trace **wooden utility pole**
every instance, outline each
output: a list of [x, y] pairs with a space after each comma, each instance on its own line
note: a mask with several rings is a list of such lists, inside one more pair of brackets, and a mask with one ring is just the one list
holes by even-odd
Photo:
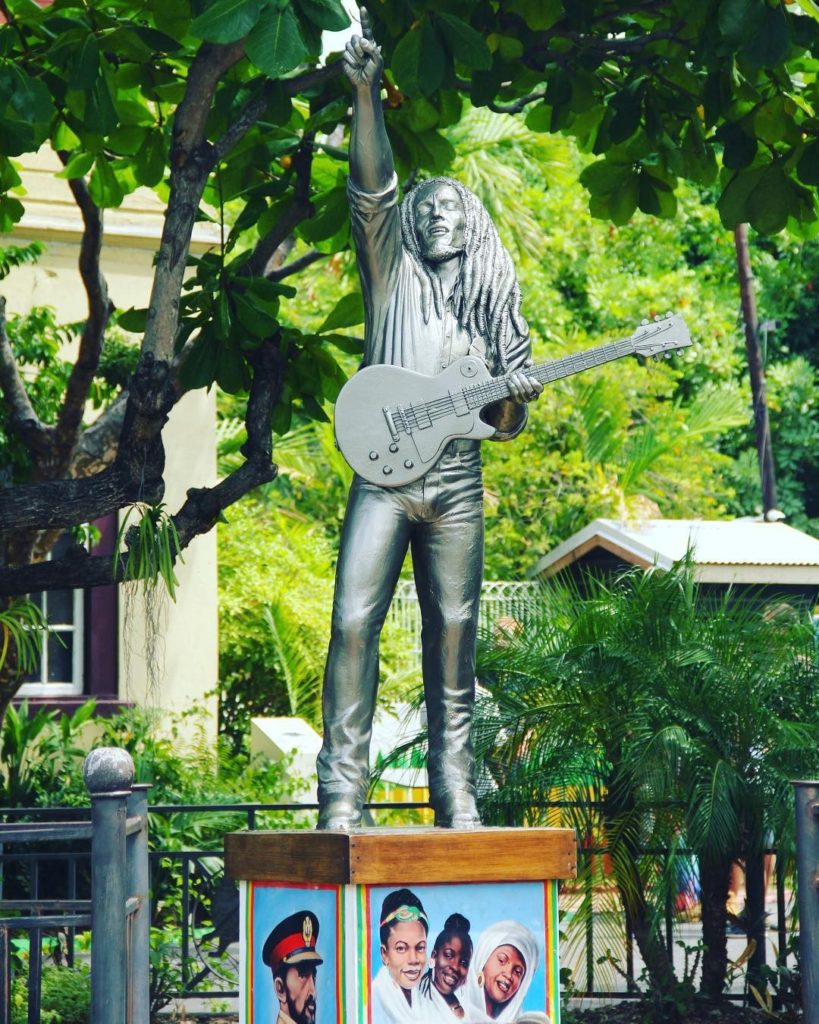
[[759, 343], [757, 313], [748, 240], [748, 224], [742, 223], [735, 228], [734, 235], [745, 336], [753, 403], [755, 434], [761, 483], [763, 515], [766, 519], [768, 513], [777, 507], [777, 497], [773, 456], [766, 396], [765, 375]]

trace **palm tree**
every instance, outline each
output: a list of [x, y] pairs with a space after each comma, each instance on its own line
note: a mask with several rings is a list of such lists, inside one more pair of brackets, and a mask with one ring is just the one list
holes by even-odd
[[[480, 674], [490, 695], [477, 708], [476, 746], [488, 785], [484, 803], [488, 816], [516, 814], [519, 822], [539, 820], [537, 806], [560, 797], [580, 803], [575, 820], [587, 835], [603, 835], [611, 855], [615, 880], [628, 927], [646, 963], [652, 989], [670, 998], [678, 983], [662, 940], [660, 924], [673, 873], [642, 853], [646, 846], [674, 846], [685, 840], [701, 859], [705, 948], [701, 991], [710, 997], [720, 994], [725, 982], [725, 905], [731, 863], [743, 857], [753, 881], [768, 829], [781, 836], [789, 805], [788, 774], [817, 767], [819, 673], [811, 631], [793, 610], [773, 613], [755, 601], [732, 594], [714, 595], [695, 583], [690, 559], [670, 572], [634, 570], [610, 581], [587, 579], [582, 590], [569, 582], [549, 585], [521, 631], [492, 639], [480, 659]], [[597, 817], [578, 796], [597, 795]]]

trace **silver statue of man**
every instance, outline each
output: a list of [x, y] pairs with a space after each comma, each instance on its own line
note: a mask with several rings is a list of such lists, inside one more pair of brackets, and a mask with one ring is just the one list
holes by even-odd
[[[324, 741], [317, 761], [321, 830], [358, 828], [368, 783], [369, 749], [377, 689], [379, 637], [406, 553], [410, 548], [422, 619], [422, 667], [429, 739], [428, 774], [431, 801], [438, 826], [468, 828], [479, 825], [470, 729], [474, 699], [475, 643], [483, 563], [483, 490], [479, 441], [466, 439], [451, 441], [440, 460], [418, 482], [387, 489], [355, 477], [350, 491], [338, 558], [331, 636], [323, 690]], [[480, 201], [458, 182], [443, 177], [421, 182], [397, 206], [397, 182], [380, 99], [383, 63], [365, 9], [361, 11], [363, 38], [353, 36], [344, 53], [344, 70], [352, 86], [353, 102], [348, 189], [353, 233], [365, 307], [365, 364], [391, 364], [431, 376], [470, 353], [484, 360], [493, 374], [511, 374], [511, 397], [483, 410], [499, 441], [515, 437], [526, 423], [526, 402], [538, 396], [543, 386], [524, 372], [531, 360], [527, 326], [520, 313], [520, 294], [512, 262]]]

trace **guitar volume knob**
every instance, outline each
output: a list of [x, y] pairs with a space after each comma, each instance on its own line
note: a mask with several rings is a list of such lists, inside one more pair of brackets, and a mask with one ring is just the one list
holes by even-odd
[[408, 469], [410, 469], [414, 467], [414, 462], [410, 459], [406, 459], [404, 462], [404, 467]]
[[391, 466], [387, 465], [385, 465], [382, 469], [382, 473], [386, 476], [391, 475], [393, 471]]
[[397, 452], [399, 447], [397, 443], [396, 442], [392, 442], [389, 446], [389, 451], [393, 454]]
[[377, 451], [373, 450], [369, 452], [369, 459], [372, 461], [376, 461], [379, 459], [379, 455]]

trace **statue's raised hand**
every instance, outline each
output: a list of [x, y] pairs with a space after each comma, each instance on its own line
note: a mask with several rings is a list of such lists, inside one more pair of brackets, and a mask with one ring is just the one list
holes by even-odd
[[368, 12], [362, 7], [360, 13], [363, 37], [353, 35], [345, 48], [343, 59], [345, 72], [352, 85], [356, 87], [370, 87], [379, 85], [383, 69], [383, 61], [380, 50], [373, 38]]

